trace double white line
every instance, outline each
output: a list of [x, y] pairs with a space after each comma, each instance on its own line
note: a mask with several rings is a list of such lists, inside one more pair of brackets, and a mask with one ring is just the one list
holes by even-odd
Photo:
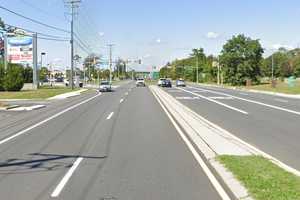
[[243, 114], [248, 115], [248, 112], [245, 111], [234, 107], [215, 100], [211, 98], [203, 96], [203, 95], [198, 94], [194, 92], [189, 91], [181, 88], [176, 88], [178, 89], [194, 95], [207, 100], [211, 102], [213, 102], [220, 105], [235, 111], [239, 112]]

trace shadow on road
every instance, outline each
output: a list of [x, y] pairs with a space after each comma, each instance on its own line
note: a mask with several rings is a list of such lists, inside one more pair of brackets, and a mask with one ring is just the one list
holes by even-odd
[[[64, 168], [68, 168], [72, 167], [74, 159], [76, 159], [80, 157], [86, 159], [103, 159], [107, 158], [107, 156], [95, 157], [95, 156], [73, 155], [46, 154], [34, 153], [28, 155], [33, 156], [33, 158], [26, 160], [27, 159], [22, 159], [16, 158], [8, 159], [4, 162], [0, 162], [0, 174], [7, 174], [28, 173], [46, 171], [51, 171], [60, 169]], [[39, 157], [38, 159], [34, 159], [35, 157]], [[11, 167], [17, 167], [15, 168], [9, 169]]]

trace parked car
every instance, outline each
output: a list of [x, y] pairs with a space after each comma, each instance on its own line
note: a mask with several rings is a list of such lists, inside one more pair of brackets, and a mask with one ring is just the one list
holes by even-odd
[[186, 85], [184, 80], [183, 79], [179, 79], [177, 80], [176, 81], [176, 87], [185, 87]]
[[160, 86], [162, 86], [163, 81], [167, 80], [164, 78], [160, 78], [158, 81], [157, 85]]
[[136, 86], [139, 87], [140, 86], [145, 87], [145, 80], [142, 78], [138, 78], [136, 82]]
[[[78, 84], [77, 81], [75, 80], [73, 81], [74, 87], [75, 85], [76, 87], [77, 83], [79, 87], [83, 87], [83, 82], [79, 80], [78, 79]], [[69, 79], [64, 79], [65, 86], [68, 87], [70, 84]], [[53, 82], [55, 82], [55, 79], [53, 79]]]
[[110, 82], [108, 81], [101, 81], [99, 88], [99, 91], [102, 92], [111, 92], [112, 91], [112, 87]]
[[165, 87], [172, 87], [172, 85], [171, 80], [167, 79], [163, 81], [162, 80], [162, 85], [160, 86]]

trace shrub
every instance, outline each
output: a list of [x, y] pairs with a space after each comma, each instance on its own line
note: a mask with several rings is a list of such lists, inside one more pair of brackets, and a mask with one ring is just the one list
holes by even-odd
[[4, 82], [4, 78], [5, 74], [4, 67], [1, 63], [0, 65], [0, 91], [4, 91], [4, 84], [3, 86]]
[[4, 89], [7, 91], [19, 91], [23, 88], [24, 82], [23, 72], [24, 70], [22, 66], [14, 64], [9, 64], [8, 67], [6, 74], [4, 77]]

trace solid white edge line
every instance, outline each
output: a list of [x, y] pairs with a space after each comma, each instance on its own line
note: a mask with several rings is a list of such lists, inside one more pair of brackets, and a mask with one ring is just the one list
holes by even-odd
[[162, 103], [155, 93], [151, 90], [152, 93], [162, 108], [181, 137], [191, 152], [198, 163], [201, 167], [216, 190], [222, 199], [223, 200], [230, 200], [230, 198], [216, 178], [210, 170], [209, 168], [198, 153], [191, 143], [185, 135], [181, 129], [177, 124], [171, 115], [166, 108]]
[[78, 157], [72, 166], [65, 175], [57, 186], [53, 192], [52, 191], [51, 197], [58, 197], [61, 192], [68, 181], [71, 177], [74, 172], [79, 165], [83, 159], [84, 158], [80, 157], [79, 158]]
[[[243, 144], [249, 148], [254, 150], [254, 152], [256, 152], [260, 155], [261, 155], [266, 158], [273, 162], [273, 163], [289, 172], [295, 174], [295, 175], [300, 177], [300, 171], [286, 164], [273, 156], [272, 155], [265, 152], [241, 139], [235, 135], [222, 128], [216, 124], [213, 123], [209, 121], [202, 117], [201, 118], [203, 119], [208, 123], [212, 125], [214, 127], [220, 130], [221, 131], [225, 132], [235, 139], [236, 140]], [[192, 88], [191, 86], [190, 88]]]
[[15, 134], [4, 139], [0, 141], [0, 145], [1, 145], [19, 136], [24, 134], [29, 131], [51, 120], [73, 109], [83, 104], [88, 102], [97, 97], [101, 95], [101, 93], [100, 93], [96, 95], [79, 103], [72, 106], [60, 112], [55, 114], [52, 116], [27, 128]]
[[228, 105], [221, 102], [217, 101], [213, 99], [211, 99], [208, 97], [206, 97], [202, 95], [186, 90], [185, 90], [181, 88], [176, 88], [178, 89], [194, 95], [207, 100], [208, 101], [210, 101], [225, 107], [235, 111], [239, 112], [243, 114], [248, 115], [248, 112], [242, 110]]
[[112, 115], [113, 117], [114, 112], [111, 112], [106, 119], [108, 120], [111, 119]]
[[[275, 109], [291, 113], [298, 115], [300, 115], [300, 112], [298, 111], [296, 111], [288, 109], [281, 107], [268, 104], [253, 100], [242, 98], [237, 96], [231, 95], [228, 94], [223, 92], [219, 92], [212, 90], [205, 89], [199, 88], [199, 90], [203, 90], [208, 92], [216, 94], [223, 95], [230, 97], [232, 97], [236, 99], [252, 103], [264, 106]], [[198, 88], [197, 87], [193, 87], [189, 86], [189, 88], [195, 89], [197, 90]]]

